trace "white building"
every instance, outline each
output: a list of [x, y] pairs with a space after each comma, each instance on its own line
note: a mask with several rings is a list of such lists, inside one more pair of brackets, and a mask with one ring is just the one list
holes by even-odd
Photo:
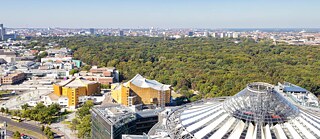
[[4, 59], [7, 63], [15, 63], [16, 61], [16, 56], [15, 52], [11, 51], [3, 50], [5, 49], [0, 49], [0, 58]]
[[[60, 97], [54, 94], [55, 93], [50, 93], [49, 95], [43, 96], [41, 100], [40, 101], [41, 102], [45, 105], [47, 106], [52, 104], [55, 103], [59, 104], [62, 108], [67, 108], [68, 106], [68, 97], [64, 96], [60, 96]], [[96, 104], [103, 103], [101, 102], [105, 99], [105, 95], [100, 95], [102, 96], [81, 96], [78, 98], [79, 104], [84, 103], [89, 100], [91, 100]], [[31, 106], [36, 106], [36, 105], [39, 101], [31, 101], [27, 103]]]

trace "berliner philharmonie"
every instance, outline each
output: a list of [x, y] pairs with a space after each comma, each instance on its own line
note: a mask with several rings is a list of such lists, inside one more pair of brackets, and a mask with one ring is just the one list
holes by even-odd
[[[279, 88], [270, 84], [259, 82], [246, 85], [248, 86], [232, 97], [208, 99], [178, 107], [171, 108], [164, 111], [159, 115], [159, 122], [143, 137], [155, 139], [157, 138], [190, 139], [239, 139], [237, 138], [246, 139], [292, 139], [320, 139], [320, 116], [319, 107], [311, 107], [299, 104], [293, 101], [284, 93], [280, 93]], [[134, 136], [124, 135], [123, 138], [135, 138]]]

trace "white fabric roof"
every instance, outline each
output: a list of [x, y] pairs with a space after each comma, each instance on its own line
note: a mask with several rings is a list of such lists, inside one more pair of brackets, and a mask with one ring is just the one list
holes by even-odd
[[[242, 101], [228, 100], [229, 103], [221, 102], [220, 99], [210, 99], [182, 106], [172, 111], [168, 116], [162, 117], [168, 121], [166, 121], [165, 130], [173, 135], [172, 138], [183, 138], [206, 139], [210, 138], [217, 139], [225, 138], [234, 139], [239, 138], [254, 139], [258, 138], [265, 139], [277, 138], [282, 139], [301, 139], [305, 138], [312, 139], [320, 139], [320, 109], [309, 109], [305, 107], [294, 106], [288, 100], [284, 101], [289, 107], [287, 108], [294, 108], [296, 113], [289, 115], [291, 117], [286, 117], [286, 114], [276, 113], [270, 115], [266, 115], [269, 121], [251, 120], [247, 120], [249, 116], [253, 117], [255, 113], [240, 108], [235, 110], [229, 111], [225, 107], [233, 108], [232, 105], [247, 105], [252, 102], [246, 98]], [[266, 112], [273, 111], [283, 105], [278, 106], [276, 101], [281, 101], [288, 98], [284, 98], [282, 99], [274, 99], [270, 101], [270, 106], [277, 105], [273, 107], [266, 107], [268, 108]], [[275, 95], [282, 95], [275, 92], [271, 92]], [[240, 116], [235, 114], [242, 114]], [[277, 122], [271, 122], [273, 121], [279, 121]], [[250, 98], [251, 96], [246, 97]], [[277, 119], [281, 118], [281, 120]]]
[[209, 138], [220, 139], [226, 137], [230, 139], [237, 138], [244, 138], [253, 139], [259, 136], [263, 139], [269, 139], [273, 138], [272, 133], [276, 138], [285, 139], [289, 138], [300, 139], [305, 138], [316, 139], [320, 137], [318, 134], [320, 131], [319, 117], [308, 112], [301, 110], [299, 117], [297, 117], [284, 123], [280, 123], [273, 125], [268, 124], [264, 126], [257, 124], [249, 122], [244, 122], [241, 120], [231, 116], [223, 109], [223, 105], [220, 103], [203, 103], [201, 108], [201, 104], [193, 105], [181, 112], [179, 117], [173, 120], [178, 123], [174, 128], [174, 130], [178, 130], [183, 129], [180, 135], [185, 136], [192, 135], [196, 139], [205, 139]]

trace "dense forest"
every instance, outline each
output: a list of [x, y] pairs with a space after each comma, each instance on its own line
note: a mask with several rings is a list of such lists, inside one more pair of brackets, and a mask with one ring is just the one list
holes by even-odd
[[138, 73], [148, 78], [157, 80], [163, 83], [172, 85], [179, 92], [189, 97], [191, 96], [193, 90], [200, 91], [196, 98], [205, 98], [228, 95], [233, 95], [243, 89], [248, 83], [258, 81], [267, 82], [273, 84], [285, 81], [299, 85], [313, 92], [320, 96], [320, 46], [291, 46], [284, 44], [273, 45], [269, 40], [262, 40], [258, 42], [248, 39], [240, 39], [240, 43], [234, 43], [234, 40], [230, 39], [200, 38], [185, 38], [173, 40], [165, 40], [161, 38], [137, 37], [102, 37], [81, 37], [57, 38], [51, 38], [59, 43], [61, 47], [70, 47], [74, 52], [74, 57], [88, 64], [101, 66], [114, 66], [120, 71], [123, 81], [129, 80]]

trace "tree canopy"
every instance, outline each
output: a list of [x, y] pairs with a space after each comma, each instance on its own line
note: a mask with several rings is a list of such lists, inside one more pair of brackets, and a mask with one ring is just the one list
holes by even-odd
[[275, 84], [279, 82], [287, 81], [296, 84], [309, 90], [318, 95], [320, 94], [320, 57], [319, 53], [320, 47], [316, 46], [292, 46], [285, 44], [273, 45], [269, 40], [263, 40], [258, 43], [250, 39], [243, 38], [239, 40], [241, 43], [236, 44], [233, 39], [197, 38], [184, 38], [173, 40], [163, 40], [163, 38], [137, 37], [108, 37], [104, 36], [98, 37], [81, 37], [71, 37], [63, 39], [49, 38], [59, 43], [61, 47], [70, 47], [74, 52], [74, 57], [81, 60], [90, 65], [107, 66], [115, 66], [120, 72], [122, 81], [129, 80], [138, 73], [148, 78], [157, 80], [163, 83], [172, 85], [175, 89], [180, 91], [189, 95], [189, 90], [199, 91], [200, 98], [206, 98], [220, 96], [228, 96], [233, 95], [243, 89], [250, 82], [260, 81]]

